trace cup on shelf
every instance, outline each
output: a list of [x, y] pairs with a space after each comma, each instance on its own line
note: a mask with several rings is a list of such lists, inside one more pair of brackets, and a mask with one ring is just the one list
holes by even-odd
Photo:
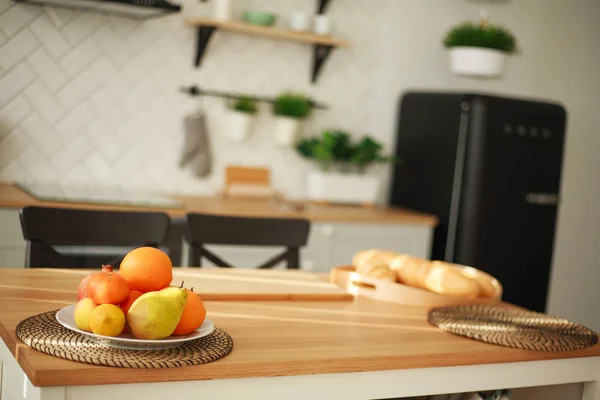
[[215, 0], [213, 8], [214, 16], [215, 19], [223, 21], [232, 20], [233, 0]]
[[315, 17], [313, 24], [313, 31], [318, 34], [325, 35], [329, 34], [331, 29], [330, 18], [326, 15], [320, 14]]
[[306, 31], [310, 29], [310, 19], [308, 14], [300, 12], [294, 12], [290, 18], [290, 29], [298, 31]]

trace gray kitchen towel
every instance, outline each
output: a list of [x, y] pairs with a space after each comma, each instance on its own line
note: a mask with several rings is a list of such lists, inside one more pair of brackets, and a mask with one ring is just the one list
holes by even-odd
[[209, 137], [204, 114], [201, 111], [188, 116], [184, 119], [184, 142], [179, 164], [181, 168], [188, 166], [195, 175], [202, 178], [209, 176], [212, 170], [212, 150], [211, 152]]

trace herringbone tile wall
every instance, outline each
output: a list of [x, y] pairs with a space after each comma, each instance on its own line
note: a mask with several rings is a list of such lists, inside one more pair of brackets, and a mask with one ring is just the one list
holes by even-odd
[[[276, 147], [272, 138], [273, 123], [268, 105], [263, 106], [250, 138], [241, 144], [230, 141], [226, 134], [228, 123], [224, 101], [217, 99], [193, 100], [177, 92], [179, 86], [195, 83], [208, 88], [260, 95], [274, 95], [285, 89], [303, 90], [331, 107], [326, 111], [317, 111], [304, 126], [304, 134], [315, 134], [325, 127], [341, 127], [358, 134], [371, 133], [389, 146], [393, 145], [397, 98], [403, 90], [416, 87], [490, 90], [515, 94], [547, 95], [556, 99], [561, 93], [560, 85], [549, 81], [549, 73], [560, 65], [552, 49], [534, 48], [539, 38], [564, 37], [565, 32], [555, 32], [553, 21], [563, 21], [566, 13], [555, 7], [541, 8], [542, 0], [496, 6], [491, 15], [515, 30], [527, 51], [513, 63], [504, 81], [489, 82], [455, 77], [448, 72], [446, 58], [440, 43], [444, 31], [455, 22], [478, 16], [478, 4], [461, 0], [436, 1], [406, 0], [332, 0], [329, 12], [335, 34], [351, 41], [353, 47], [335, 51], [325, 67], [317, 86], [309, 84], [311, 47], [303, 44], [222, 32], [215, 34], [200, 70], [192, 67], [196, 32], [182, 23], [184, 15], [211, 15], [212, 2], [202, 3], [197, 0], [178, 0], [185, 7], [183, 13], [144, 22], [92, 13], [14, 3], [9, 0], [0, 0], [0, 179], [149, 188], [178, 193], [212, 193], [222, 185], [224, 164], [268, 165], [273, 171], [274, 185], [291, 197], [303, 197], [305, 172], [311, 167], [291, 150]], [[214, 172], [208, 179], [199, 179], [177, 165], [183, 141], [182, 118], [199, 107], [206, 109], [214, 157]], [[292, 10], [314, 13], [316, 0], [236, 0], [236, 14], [250, 8], [272, 10], [281, 16], [277, 24], [285, 24]], [[543, 62], [547, 75], [535, 73]], [[387, 177], [387, 168], [376, 171]], [[536, 12], [539, 18], [529, 18]]]

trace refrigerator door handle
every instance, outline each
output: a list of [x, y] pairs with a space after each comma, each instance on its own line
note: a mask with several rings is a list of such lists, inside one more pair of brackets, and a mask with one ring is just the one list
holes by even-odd
[[558, 205], [560, 198], [558, 194], [552, 193], [527, 193], [525, 197], [527, 203], [541, 205], [548, 205], [552, 206], [554, 205]]

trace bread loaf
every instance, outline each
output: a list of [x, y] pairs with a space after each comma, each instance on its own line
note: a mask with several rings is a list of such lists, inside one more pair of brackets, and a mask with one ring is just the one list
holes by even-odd
[[479, 297], [488, 298], [493, 297], [496, 293], [496, 288], [488, 277], [476, 272], [476, 270], [472, 268], [462, 268], [460, 270], [463, 275], [477, 282], [480, 288], [480, 292]]
[[426, 288], [433, 292], [445, 295], [449, 295], [470, 298], [477, 298], [480, 294], [480, 285], [474, 280], [464, 275], [457, 269], [453, 268], [447, 263], [439, 261], [433, 261], [425, 279], [425, 284]]
[[398, 281], [408, 285], [422, 288], [426, 288], [425, 280], [430, 268], [430, 261], [404, 254], [393, 257], [389, 265], [390, 267], [395, 273]]
[[384, 252], [372, 248], [371, 250], [363, 251], [356, 254], [353, 258], [353, 264], [355, 267], [357, 272], [362, 275], [391, 281], [396, 281], [396, 274], [390, 269], [386, 261]]

